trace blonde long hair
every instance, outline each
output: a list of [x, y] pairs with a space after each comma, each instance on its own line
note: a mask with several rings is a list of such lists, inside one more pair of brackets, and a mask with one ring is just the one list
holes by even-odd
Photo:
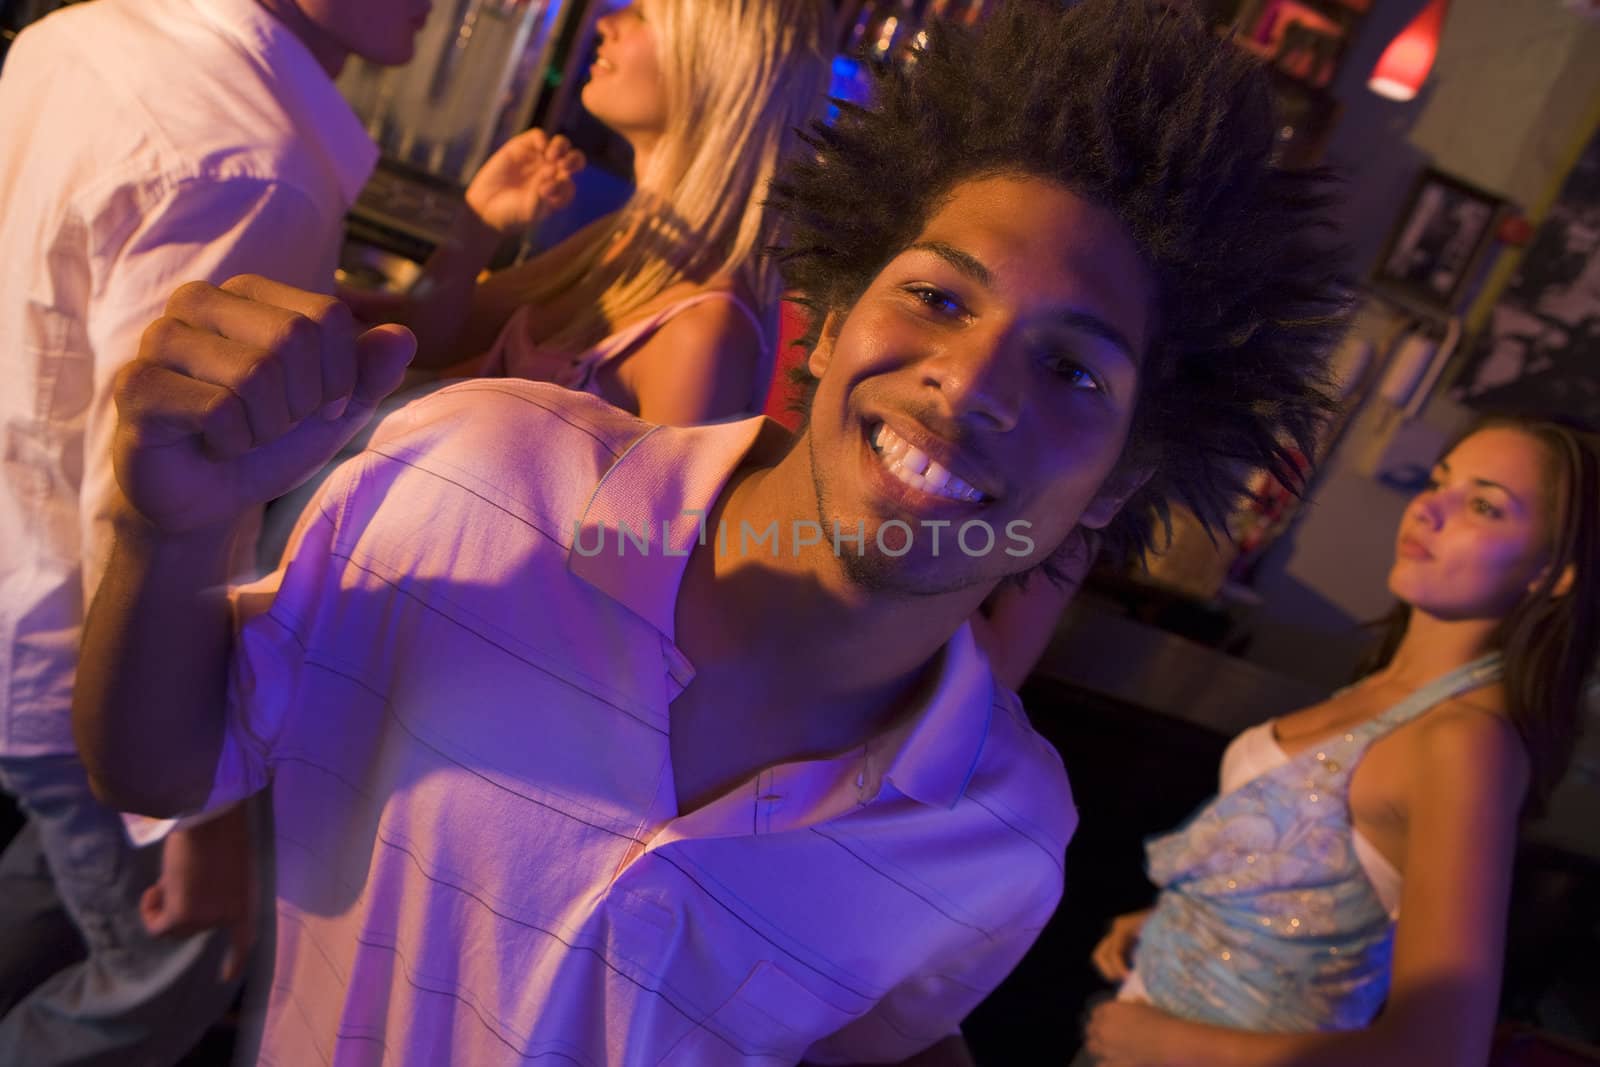
[[666, 96], [667, 127], [645, 173], [637, 175], [636, 191], [617, 213], [573, 238], [578, 248], [560, 248], [560, 262], [538, 274], [525, 299], [538, 306], [578, 289], [586, 294], [571, 317], [545, 331], [539, 342], [559, 350], [579, 351], [601, 340], [618, 324], [673, 284], [731, 274], [754, 298], [762, 322], [773, 323], [780, 289], [777, 270], [762, 253], [774, 241], [776, 221], [763, 204], [780, 159], [798, 145], [798, 133], [821, 104], [829, 68], [822, 42], [829, 24], [825, 0], [656, 0], [651, 10]]

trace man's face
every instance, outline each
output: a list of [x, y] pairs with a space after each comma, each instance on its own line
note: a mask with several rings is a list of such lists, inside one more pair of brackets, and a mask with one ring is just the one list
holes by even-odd
[[415, 39], [427, 20], [433, 0], [298, 0], [298, 5], [305, 17], [342, 50], [380, 65], [397, 65], [409, 62], [414, 53]]
[[[809, 442], [820, 523], [853, 534], [864, 523], [865, 558], [847, 541], [840, 552], [847, 573], [863, 584], [919, 595], [946, 592], [1020, 573], [1047, 559], [1077, 525], [1103, 527], [1138, 481], [1121, 475], [1108, 487], [1130, 427], [1154, 302], [1154, 286], [1132, 240], [1108, 213], [1052, 181], [1010, 176], [971, 180], [956, 186], [911, 245], [888, 263], [842, 320], [830, 317], [809, 366], [820, 379], [810, 411]], [[1030, 553], [1013, 532], [1019, 530], [1034, 544]]]

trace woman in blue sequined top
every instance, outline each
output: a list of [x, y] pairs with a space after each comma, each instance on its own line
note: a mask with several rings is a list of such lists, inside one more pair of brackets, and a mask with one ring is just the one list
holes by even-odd
[[1447, 452], [1401, 522], [1388, 585], [1401, 602], [1371, 673], [1325, 702], [1261, 725], [1237, 737], [1224, 758], [1222, 792], [1176, 830], [1147, 842], [1148, 873], [1161, 891], [1154, 908], [1118, 918], [1095, 951], [1094, 963], [1122, 992], [1089, 1016], [1084, 1059], [1108, 1067], [1144, 1065], [1481, 1065], [1486, 1061], [1497, 1008], [1507, 907], [1518, 822], [1539, 810], [1567, 764], [1600, 636], [1600, 446], [1595, 435], [1550, 422], [1499, 418], [1482, 424]]

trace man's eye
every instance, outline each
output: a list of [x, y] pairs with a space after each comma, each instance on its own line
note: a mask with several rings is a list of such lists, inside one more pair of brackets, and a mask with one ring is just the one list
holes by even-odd
[[1093, 392], [1104, 392], [1104, 386], [1097, 376], [1084, 365], [1069, 357], [1061, 357], [1047, 361], [1047, 366], [1073, 388]]
[[1074, 389], [1101, 393], [1106, 392], [1105, 384], [1076, 354], [1076, 349], [1069, 343], [1051, 342], [1038, 338], [1033, 347], [1040, 365], [1061, 379]]
[[1104, 392], [1104, 387], [1100, 380], [1089, 370], [1080, 364], [1070, 361], [1063, 361], [1056, 369], [1060, 375], [1076, 388], [1097, 392]]
[[948, 293], [933, 286], [910, 286], [907, 290], [914, 299], [936, 315], [945, 318], [957, 318], [966, 315], [966, 308]]

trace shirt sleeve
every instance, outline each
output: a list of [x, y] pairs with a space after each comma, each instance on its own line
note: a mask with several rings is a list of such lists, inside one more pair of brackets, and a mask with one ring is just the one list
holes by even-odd
[[809, 1048], [804, 1062], [826, 1065], [897, 1063], [926, 1049], [949, 1036], [960, 1034], [960, 1022], [1013, 970], [1040, 934], [1047, 915], [1031, 924], [973, 945], [961, 959], [946, 962], [950, 965], [900, 983], [862, 1017]]
[[284, 566], [259, 580], [229, 589], [234, 637], [222, 745], [211, 792], [201, 811], [214, 812], [265, 788], [270, 781], [275, 754], [292, 710], [301, 703], [309, 631], [315, 624], [319, 606], [337, 595], [341, 569], [333, 551], [337, 530], [336, 513], [355, 462], [342, 466], [323, 486], [304, 511], [288, 543]]

